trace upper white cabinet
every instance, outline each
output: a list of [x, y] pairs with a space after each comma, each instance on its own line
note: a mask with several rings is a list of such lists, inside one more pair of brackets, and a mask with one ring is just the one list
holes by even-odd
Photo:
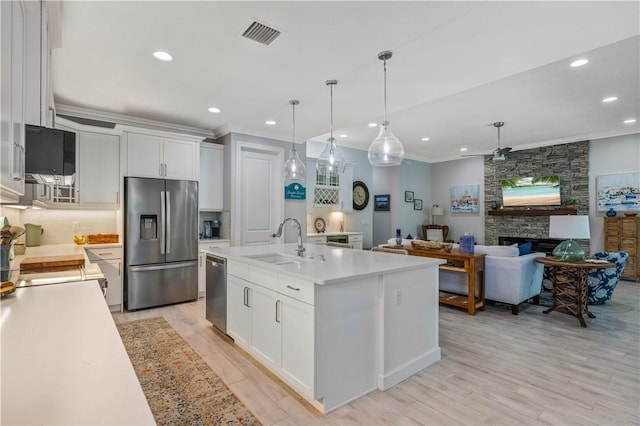
[[352, 166], [348, 165], [343, 173], [327, 174], [319, 173], [316, 169], [316, 161], [307, 161], [307, 208], [312, 209], [318, 207], [338, 208], [344, 212], [349, 212], [353, 211], [352, 202], [352, 192], [353, 170]]
[[26, 80], [25, 76], [26, 68], [26, 23], [27, 17], [24, 2], [20, 1], [3, 2], [0, 5], [0, 42], [2, 70], [0, 74], [1, 83], [0, 90], [0, 186], [1, 192], [0, 197], [3, 201], [16, 202], [19, 196], [24, 194], [24, 121]]
[[125, 176], [160, 178], [183, 180], [198, 180], [198, 174], [199, 142], [184, 140], [156, 135], [131, 132], [126, 132], [126, 166]]
[[199, 190], [199, 209], [202, 211], [221, 211], [223, 208], [223, 152], [224, 146], [210, 143], [201, 143], [200, 148], [200, 167]]
[[117, 208], [120, 200], [119, 168], [120, 150], [120, 138], [116, 135], [82, 131], [77, 133], [77, 144], [79, 153], [78, 170], [78, 199], [81, 206], [109, 207]]

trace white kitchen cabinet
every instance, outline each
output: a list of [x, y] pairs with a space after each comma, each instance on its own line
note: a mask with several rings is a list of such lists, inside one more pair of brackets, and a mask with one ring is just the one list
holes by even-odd
[[251, 281], [235, 276], [232, 268], [228, 268], [227, 283], [227, 332], [236, 342], [300, 393], [312, 399], [315, 398], [315, 307], [315, 284], [260, 268], [248, 264], [247, 275]]
[[122, 307], [123, 279], [122, 278], [122, 252], [120, 247], [106, 248], [92, 248], [86, 247], [87, 257], [91, 263], [96, 263], [100, 268], [108, 283], [106, 298], [107, 303], [111, 311], [120, 311]]
[[251, 283], [249, 293], [250, 321], [249, 344], [250, 352], [269, 368], [273, 370], [278, 370], [280, 361], [280, 345], [281, 341], [280, 318], [280, 303], [277, 293], [273, 291]]
[[223, 207], [223, 152], [224, 146], [210, 143], [201, 143], [200, 148], [200, 166], [199, 189], [199, 210], [204, 211], [222, 211]]
[[353, 245], [353, 249], [363, 250], [363, 235], [359, 234], [357, 235], [348, 235], [348, 243]]
[[198, 291], [199, 297], [203, 297], [205, 292], [206, 284], [206, 253], [202, 251], [209, 248], [224, 247], [229, 247], [229, 241], [217, 241], [213, 240], [211, 241], [199, 241], [198, 278]]
[[227, 274], [227, 334], [234, 339], [235, 343], [248, 350], [249, 340], [250, 308], [247, 301], [250, 288], [250, 283], [240, 278]]
[[325, 236], [313, 236], [311, 237], [307, 237], [307, 243], [314, 244], [318, 244], [322, 245], [326, 244], [327, 240]]
[[24, 1], [12, 1], [10, 2], [0, 2], [0, 17], [1, 25], [0, 52], [2, 65], [0, 93], [0, 187], [1, 191], [0, 198], [7, 202], [16, 202], [19, 196], [24, 194], [24, 121], [26, 81], [25, 72], [26, 50], [26, 13]]
[[347, 165], [344, 172], [332, 175], [324, 175], [317, 172], [316, 167], [316, 161], [307, 161], [307, 168], [306, 187], [307, 195], [307, 210], [319, 207], [338, 208], [344, 212], [353, 212], [353, 197], [352, 193], [353, 175], [353, 166]]
[[126, 132], [126, 143], [127, 165], [126, 176], [173, 179], [182, 180], [198, 180], [198, 170], [199, 146], [197, 142], [155, 135], [130, 132]]
[[119, 166], [120, 150], [120, 138], [116, 135], [81, 131], [77, 133], [79, 157], [78, 166], [78, 198], [80, 206], [88, 207], [118, 208], [120, 200]]
[[298, 391], [311, 398], [314, 394], [315, 358], [315, 341], [314, 337], [315, 311], [313, 306], [280, 294], [280, 305], [279, 309], [281, 321], [281, 355], [280, 372], [287, 382], [291, 383]]

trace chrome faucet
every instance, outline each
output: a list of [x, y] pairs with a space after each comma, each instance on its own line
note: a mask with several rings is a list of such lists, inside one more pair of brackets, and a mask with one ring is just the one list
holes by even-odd
[[286, 218], [278, 227], [277, 233], [271, 235], [278, 238], [282, 236], [283, 227], [286, 222], [290, 220], [294, 222], [297, 226], [298, 230], [298, 246], [296, 250], [298, 256], [303, 258], [305, 250], [302, 241], [302, 230], [300, 222], [294, 218]]

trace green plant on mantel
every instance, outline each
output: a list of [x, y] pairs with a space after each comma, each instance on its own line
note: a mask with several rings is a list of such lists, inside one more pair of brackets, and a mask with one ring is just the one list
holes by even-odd
[[566, 208], [574, 208], [580, 204], [579, 200], [578, 200], [574, 198], [568, 198], [562, 202], [562, 205]]

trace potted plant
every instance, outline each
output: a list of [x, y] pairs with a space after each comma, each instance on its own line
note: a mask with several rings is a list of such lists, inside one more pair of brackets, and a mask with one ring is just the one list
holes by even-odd
[[580, 204], [578, 200], [574, 198], [569, 198], [565, 200], [564, 200], [562, 204], [567, 209], [575, 209], [576, 206]]

